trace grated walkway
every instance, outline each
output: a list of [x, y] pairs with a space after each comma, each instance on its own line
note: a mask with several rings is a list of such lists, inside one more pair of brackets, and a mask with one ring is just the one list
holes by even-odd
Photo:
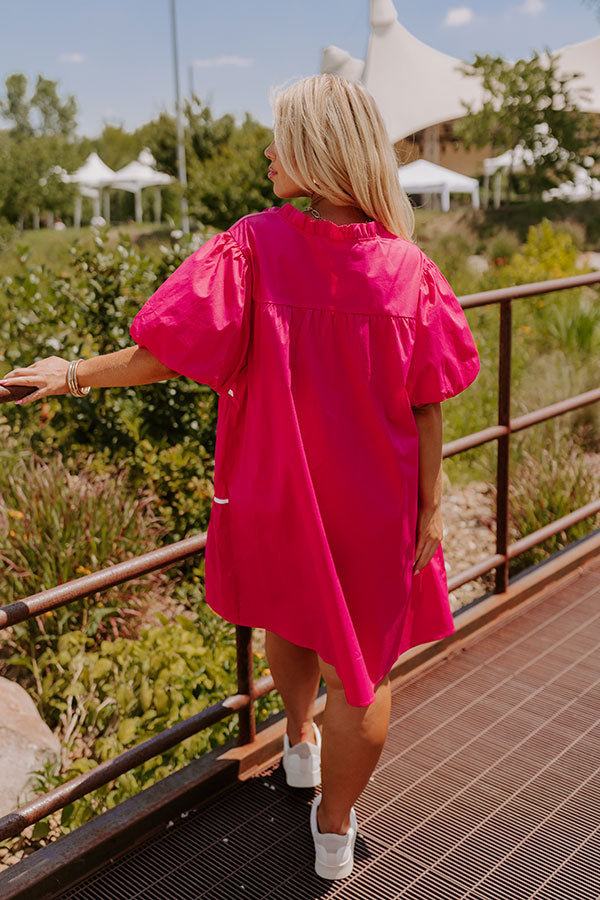
[[309, 900], [328, 897], [387, 900], [600, 900], [600, 562], [598, 558], [539, 595], [539, 602], [394, 692], [390, 732], [372, 782], [355, 806], [359, 828], [353, 875], [341, 882], [326, 882], [315, 875], [308, 811], [316, 791], [287, 788], [280, 764], [212, 799], [202, 810], [190, 812], [165, 832], [115, 860], [62, 895], [62, 900], [241, 900]]

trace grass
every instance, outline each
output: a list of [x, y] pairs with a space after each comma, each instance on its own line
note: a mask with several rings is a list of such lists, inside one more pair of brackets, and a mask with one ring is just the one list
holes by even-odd
[[[83, 248], [90, 247], [93, 241], [93, 231], [88, 227], [75, 228], [69, 227], [62, 231], [52, 229], [26, 230], [14, 240], [9, 248], [0, 252], [0, 275], [16, 275], [22, 264], [20, 257], [26, 252], [29, 256], [29, 263], [35, 265], [45, 265], [58, 273], [70, 265], [69, 249], [77, 241]], [[115, 247], [119, 242], [119, 235], [126, 234], [140, 250], [152, 257], [158, 256], [159, 244], [171, 244], [171, 227], [167, 225], [159, 226], [149, 224], [126, 224], [111, 227], [108, 232], [108, 246]], [[207, 229], [211, 234], [214, 229]]]

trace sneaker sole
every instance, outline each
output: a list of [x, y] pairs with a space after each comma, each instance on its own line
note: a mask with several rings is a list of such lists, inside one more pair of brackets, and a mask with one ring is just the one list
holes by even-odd
[[[320, 877], [329, 880], [339, 880], [347, 877], [352, 873], [354, 865], [354, 860], [352, 857], [347, 863], [342, 866], [333, 867], [324, 865], [315, 859], [315, 872]], [[355, 840], [352, 841], [352, 853], [354, 853], [354, 846]]]

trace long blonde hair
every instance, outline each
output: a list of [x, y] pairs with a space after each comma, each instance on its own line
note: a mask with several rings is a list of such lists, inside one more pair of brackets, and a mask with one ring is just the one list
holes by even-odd
[[307, 77], [284, 89], [271, 89], [271, 101], [274, 117], [274, 136], [278, 154], [289, 176], [309, 195], [317, 194], [337, 205], [356, 205], [371, 218], [381, 223], [389, 232], [410, 240], [414, 230], [414, 214], [410, 203], [398, 180], [398, 163], [381, 115], [373, 97], [362, 84], [329, 74]]

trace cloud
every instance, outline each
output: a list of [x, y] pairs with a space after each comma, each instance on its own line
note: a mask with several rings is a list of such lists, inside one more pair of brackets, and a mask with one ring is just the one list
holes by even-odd
[[448, 27], [456, 27], [468, 24], [473, 18], [473, 12], [471, 8], [464, 6], [449, 8], [444, 21], [444, 25]]
[[198, 59], [194, 60], [193, 65], [198, 68], [211, 68], [229, 66], [244, 68], [250, 67], [254, 65], [254, 60], [252, 59], [236, 56], [219, 56], [221, 57]]
[[542, 13], [545, 8], [544, 0], [525, 0], [519, 8], [519, 11], [530, 16], [534, 16]]
[[66, 53], [61, 53], [58, 57], [58, 62], [69, 63], [82, 63], [85, 58], [84, 54], [77, 52], [68, 52]]

